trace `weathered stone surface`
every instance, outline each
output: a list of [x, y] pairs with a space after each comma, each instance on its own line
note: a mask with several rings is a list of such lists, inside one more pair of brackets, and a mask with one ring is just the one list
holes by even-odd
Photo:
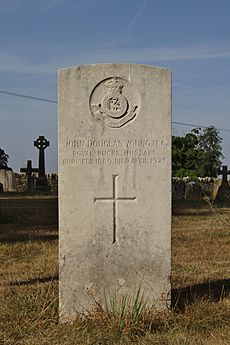
[[0, 183], [2, 184], [2, 188], [4, 192], [12, 192], [16, 190], [16, 188], [15, 175], [13, 171], [8, 169], [0, 169]]
[[62, 320], [69, 320], [79, 312], [90, 310], [94, 304], [93, 299], [103, 304], [105, 295], [109, 298], [115, 293], [118, 298], [125, 295], [135, 298], [138, 288], [144, 289], [146, 300], [160, 309], [169, 303], [170, 284], [171, 202], [171, 74], [169, 70], [142, 65], [116, 64], [90, 65], [62, 69], [59, 74], [59, 167], [60, 269], [60, 313]]

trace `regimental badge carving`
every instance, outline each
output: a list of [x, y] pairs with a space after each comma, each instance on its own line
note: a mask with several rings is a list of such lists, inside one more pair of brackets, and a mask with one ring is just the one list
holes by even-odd
[[128, 123], [136, 117], [139, 112], [140, 108], [140, 97], [136, 89], [128, 81], [123, 78], [117, 77], [112, 77], [102, 81], [96, 85], [91, 94], [89, 103], [91, 112], [94, 117], [99, 121], [103, 123], [112, 128], [119, 128], [123, 126]]

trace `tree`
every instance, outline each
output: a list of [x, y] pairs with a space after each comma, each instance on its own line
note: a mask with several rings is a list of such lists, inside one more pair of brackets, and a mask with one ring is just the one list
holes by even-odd
[[199, 162], [198, 172], [199, 176], [203, 177], [208, 176], [213, 177], [217, 177], [219, 171], [221, 167], [222, 161], [220, 160], [224, 158], [222, 151], [222, 145], [221, 147], [222, 140], [217, 129], [213, 125], [204, 129], [202, 133], [200, 129], [198, 131], [198, 148], [200, 153]]
[[204, 129], [203, 131], [199, 128], [194, 129], [183, 137], [175, 136], [172, 137], [172, 168], [173, 176], [182, 177], [188, 176], [193, 177], [203, 177], [207, 176], [212, 177], [216, 177], [221, 166], [221, 159], [223, 158], [221, 145], [222, 139], [219, 135], [218, 130], [211, 126]]
[[192, 176], [196, 175], [196, 165], [197, 157], [198, 153], [196, 149], [198, 142], [197, 136], [193, 133], [189, 133], [184, 136], [186, 137], [172, 136], [172, 170], [173, 176], [181, 177], [188, 176]]
[[8, 164], [7, 166], [9, 156], [6, 154], [5, 155], [4, 149], [3, 151], [0, 147], [0, 169], [8, 169]]

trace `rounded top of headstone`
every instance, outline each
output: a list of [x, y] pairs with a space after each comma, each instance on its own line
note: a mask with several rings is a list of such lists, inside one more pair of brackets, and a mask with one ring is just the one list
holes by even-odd
[[64, 71], [68, 69], [77, 69], [90, 68], [111, 67], [115, 67], [113, 68], [124, 66], [128, 67], [128, 66], [132, 67], [133, 66], [141, 68], [150, 68], [165, 71], [173, 71], [169, 68], [165, 68], [157, 66], [155, 66], [147, 64], [129, 63], [113, 62], [110, 62], [106, 63], [101, 63], [91, 64], [77, 65], [64, 67], [58, 70], [59, 72]]

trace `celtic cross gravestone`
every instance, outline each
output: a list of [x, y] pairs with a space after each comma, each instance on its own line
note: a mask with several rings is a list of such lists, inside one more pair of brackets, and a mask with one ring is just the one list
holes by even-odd
[[50, 144], [48, 140], [43, 136], [39, 136], [39, 138], [35, 141], [34, 142], [34, 146], [38, 148], [39, 152], [39, 156], [38, 173], [38, 178], [36, 181], [36, 188], [37, 190], [46, 191], [49, 189], [48, 182], [45, 173], [45, 150], [49, 145]]
[[73, 67], [61, 70], [59, 74], [59, 174], [60, 270], [60, 313], [62, 321], [76, 317], [76, 313], [91, 309], [95, 300], [103, 306], [106, 298], [116, 295], [118, 299], [124, 296], [135, 297], [139, 288], [144, 291], [147, 303], [161, 309], [168, 306], [170, 302], [170, 278], [171, 176], [171, 74], [169, 70], [150, 66], [129, 64], [104, 64]]
[[39, 152], [39, 169], [38, 167], [39, 177], [41, 178], [45, 178], [45, 152], [44, 154], [45, 149], [49, 146], [49, 141], [46, 140], [44, 136], [39, 136], [39, 138], [35, 141], [34, 142], [34, 146], [38, 148]]

